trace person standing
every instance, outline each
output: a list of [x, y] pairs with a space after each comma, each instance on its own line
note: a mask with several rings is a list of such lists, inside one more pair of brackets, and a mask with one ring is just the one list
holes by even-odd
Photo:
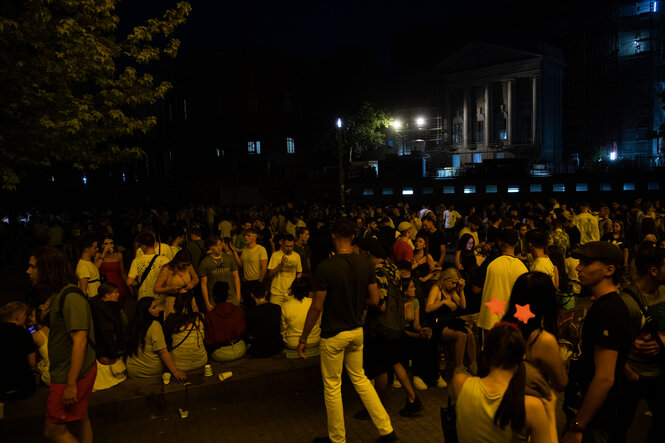
[[230, 296], [228, 300], [225, 297], [224, 302], [229, 301], [237, 306], [241, 305], [240, 286], [240, 280], [237, 264], [229, 245], [227, 245], [216, 235], [211, 235], [206, 242], [206, 249], [211, 252], [204, 257], [199, 266], [199, 276], [201, 284], [201, 289], [205, 306], [205, 312], [209, 312], [213, 310], [214, 306], [212, 295], [212, 290], [217, 282], [222, 281], [228, 285]]
[[129, 287], [137, 286], [138, 299], [148, 296], [153, 297], [158, 301], [159, 306], [163, 309], [165, 305], [166, 294], [155, 294], [153, 289], [163, 266], [171, 261], [163, 255], [157, 254], [154, 247], [155, 241], [154, 235], [148, 232], [139, 235], [137, 239], [141, 253], [131, 263], [126, 284]]
[[294, 237], [290, 234], [285, 234], [280, 241], [280, 249], [274, 252], [271, 257], [268, 266], [268, 275], [272, 278], [272, 282], [270, 292], [270, 302], [280, 306], [289, 299], [289, 289], [292, 283], [296, 278], [300, 278], [302, 274], [302, 265], [300, 255], [294, 252]]
[[419, 234], [426, 238], [429, 252], [437, 265], [441, 268], [446, 255], [446, 243], [445, 238], [442, 232], [436, 228], [433, 217], [431, 214], [422, 221], [422, 228], [419, 232]]
[[103, 261], [97, 247], [98, 243], [92, 236], [85, 236], [81, 241], [82, 253], [76, 267], [76, 274], [78, 278], [78, 284], [81, 289], [88, 297], [92, 298], [97, 296], [99, 286], [101, 285], [101, 279], [99, 271], [99, 267]]
[[589, 242], [598, 241], [601, 239], [598, 220], [595, 216], [591, 214], [589, 203], [584, 202], [579, 205], [579, 213], [574, 216], [573, 223], [579, 230], [580, 234], [580, 245], [583, 245]]
[[246, 312], [254, 306], [256, 306], [251, 296], [251, 289], [255, 282], [263, 283], [267, 270], [268, 258], [266, 249], [257, 243], [258, 231], [250, 226], [244, 231], [244, 241], [246, 246], [242, 248], [240, 258], [240, 265], [243, 270], [242, 294], [243, 302]]
[[573, 251], [573, 255], [581, 260], [577, 268], [581, 285], [589, 290], [594, 301], [585, 318], [581, 332], [581, 352], [571, 368], [564, 406], [567, 410], [573, 412], [562, 438], [563, 443], [582, 442], [602, 442], [613, 441], [620, 429], [619, 414], [623, 372], [632, 338], [632, 327], [628, 308], [616, 290], [623, 274], [623, 255], [618, 247], [607, 242], [593, 241], [586, 243]]
[[378, 307], [379, 295], [373, 264], [365, 258], [352, 253], [352, 242], [354, 234], [354, 225], [350, 219], [338, 219], [331, 227], [332, 240], [336, 254], [320, 263], [316, 270], [314, 295], [298, 345], [298, 353], [301, 358], [306, 358], [305, 349], [309, 333], [321, 315], [321, 339], [320, 343], [321, 367], [328, 424], [328, 437], [319, 438], [314, 441], [346, 442], [346, 438], [341, 393], [341, 378], [343, 366], [365, 406], [383, 441], [395, 441], [397, 438], [392, 427], [390, 419], [375, 390], [363, 371], [363, 312], [366, 305]]
[[93, 432], [88, 416], [88, 401], [94, 385], [97, 371], [95, 352], [91, 344], [95, 342], [92, 314], [87, 298], [76, 285], [76, 276], [62, 253], [55, 248], [42, 247], [35, 250], [29, 259], [27, 273], [32, 285], [45, 287], [53, 294], [49, 316], [50, 330], [48, 344], [51, 382], [47, 406], [44, 435], [54, 442], [75, 441], [90, 443], [93, 439]]
[[621, 296], [628, 307], [634, 327], [637, 333], [633, 344], [630, 348], [624, 373], [626, 377], [626, 387], [622, 393], [620, 419], [622, 423], [622, 438], [626, 434], [633, 420], [639, 401], [645, 399], [653, 416], [652, 425], [647, 438], [648, 443], [660, 441], [665, 433], [665, 353], [662, 344], [665, 337], [665, 278], [665, 249], [659, 248], [653, 243], [646, 242], [638, 249], [635, 260], [638, 276], [637, 280], [622, 291]]

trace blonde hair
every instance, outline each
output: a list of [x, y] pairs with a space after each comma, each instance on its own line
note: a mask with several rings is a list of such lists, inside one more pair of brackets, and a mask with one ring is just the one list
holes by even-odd
[[23, 311], [27, 313], [29, 306], [25, 303], [18, 301], [13, 301], [4, 305], [0, 310], [0, 317], [4, 323], [12, 320], [16, 313]]

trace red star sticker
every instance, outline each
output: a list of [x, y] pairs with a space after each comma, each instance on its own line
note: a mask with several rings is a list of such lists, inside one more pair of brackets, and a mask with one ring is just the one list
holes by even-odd
[[526, 324], [529, 320], [530, 318], [534, 318], [535, 316], [536, 315], [532, 313], [530, 309], [530, 304], [527, 304], [523, 306], [516, 304], [516, 312], [514, 315], [514, 317]]
[[485, 304], [490, 310], [490, 314], [493, 315], [501, 315], [505, 314], [504, 309], [506, 302], [498, 299], [496, 296], [493, 296], [491, 301], [490, 302], [486, 302]]

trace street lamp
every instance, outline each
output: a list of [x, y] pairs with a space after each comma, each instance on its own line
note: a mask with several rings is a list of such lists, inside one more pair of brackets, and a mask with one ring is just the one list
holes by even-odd
[[402, 127], [402, 121], [398, 119], [395, 119], [392, 123], [393, 128], [397, 130], [401, 129]]
[[339, 191], [340, 201], [341, 207], [344, 207], [344, 181], [343, 158], [343, 148], [342, 129], [343, 123], [341, 118], [338, 118], [336, 122], [337, 132], [336, 130], [336, 135], [338, 147], [338, 173]]
[[415, 121], [416, 121], [417, 127], [420, 128], [424, 126], [425, 122], [425, 118], [421, 116], [417, 117]]

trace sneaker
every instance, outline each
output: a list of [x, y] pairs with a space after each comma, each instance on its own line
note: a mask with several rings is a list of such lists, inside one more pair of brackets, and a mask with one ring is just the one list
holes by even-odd
[[427, 385], [420, 377], [414, 375], [413, 380], [413, 385], [415, 389], [420, 390], [427, 390], [428, 386]]
[[477, 375], [478, 371], [477, 363], [475, 362], [474, 362], [469, 365], [469, 369], [472, 375]]
[[353, 416], [355, 419], [364, 420], [370, 420], [371, 418], [367, 409], [362, 409], [354, 414]]
[[439, 377], [436, 384], [437, 387], [442, 389], [447, 388], [448, 384], [447, 383], [443, 378], [444, 377], [440, 376]]
[[399, 415], [406, 417], [412, 417], [418, 412], [423, 411], [424, 407], [416, 395], [414, 402], [409, 402], [408, 399], [404, 408], [399, 411]]
[[399, 389], [403, 387], [399, 381], [400, 380], [395, 379], [391, 386], [395, 389]]
[[381, 443], [386, 442], [393, 442], [398, 441], [397, 437], [394, 431], [389, 434], [381, 436], [377, 441]]

